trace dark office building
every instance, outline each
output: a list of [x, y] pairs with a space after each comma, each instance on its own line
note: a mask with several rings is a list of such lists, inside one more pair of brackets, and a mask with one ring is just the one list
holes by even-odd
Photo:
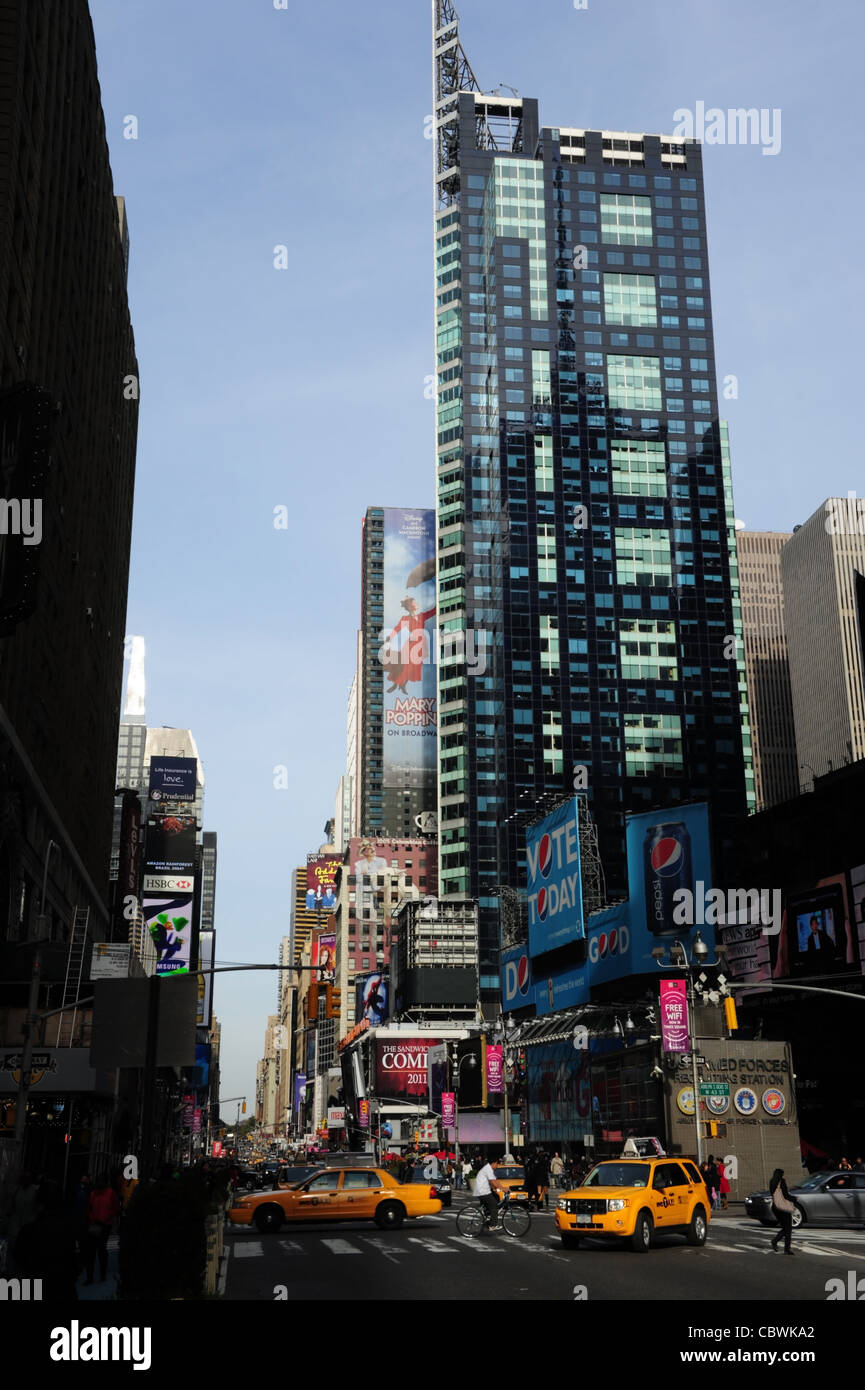
[[[52, 1001], [63, 995], [74, 909], [83, 909], [78, 929], [92, 940], [107, 936], [107, 880], [110, 855], [136, 451], [138, 371], [126, 292], [127, 234], [123, 201], [114, 195], [98, 80], [94, 36], [86, 0], [8, 0], [0, 5], [0, 421], [3, 526], [0, 538], [0, 979], [27, 978], [33, 955], [21, 943], [47, 937], [56, 944], [43, 955], [43, 980], [56, 980]], [[26, 1003], [27, 989], [9, 985], [0, 998], [12, 1006]], [[20, 1045], [20, 1017], [8, 1015], [6, 1042]], [[49, 1040], [67, 1042], [65, 1018], [52, 1021]], [[80, 964], [77, 954], [66, 985], [78, 984]], [[39, 919], [46, 866], [44, 922]], [[77, 1032], [88, 1023], [79, 1010]]]
[[670, 137], [540, 125], [537, 100], [483, 94], [463, 53], [450, 0], [438, 0], [435, 8], [435, 90], [438, 622], [458, 621], [488, 644], [487, 668], [472, 675], [460, 655], [439, 665], [439, 768], [440, 892], [478, 896], [482, 992], [491, 999], [498, 985], [498, 886], [525, 887], [524, 808], [564, 797], [585, 784], [597, 828], [608, 896], [625, 892], [623, 814], [707, 799], [719, 848], [729, 822], [753, 802], [729, 455], [717, 400], [700, 146]]

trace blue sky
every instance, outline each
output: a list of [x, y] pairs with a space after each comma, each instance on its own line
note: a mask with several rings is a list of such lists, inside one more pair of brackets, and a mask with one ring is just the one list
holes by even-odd
[[[268, 0], [90, 0], [115, 189], [126, 197], [131, 240], [129, 291], [141, 373], [141, 413], [127, 632], [144, 634], [148, 649], [148, 723], [192, 728], [206, 769], [205, 825], [219, 834], [218, 954], [221, 961], [276, 961], [280, 937], [289, 930], [291, 868], [321, 842], [345, 759], [345, 710], [359, 618], [360, 520], [367, 505], [434, 506], [433, 404], [424, 397], [424, 378], [433, 371], [431, 146], [423, 131], [432, 104], [429, 0], [275, 6]], [[856, 408], [862, 354], [853, 319], [862, 297], [861, 66], [863, 10], [852, 0], [820, 8], [801, 0], [688, 0], [590, 0], [583, 11], [562, 0], [461, 0], [461, 37], [482, 88], [506, 84], [540, 100], [541, 124], [669, 132], [678, 108], [781, 108], [781, 150], [773, 158], [754, 145], [704, 148], [711, 276], [719, 377], [737, 376], [739, 399], [727, 401], [737, 513], [753, 529], [790, 529], [831, 495], [864, 488]], [[223, 1024], [223, 1095], [253, 1095], [267, 1012], [275, 1008], [276, 976], [263, 974], [221, 976], [215, 1005]], [[289, 768], [289, 791], [273, 789], [276, 765]], [[273, 529], [273, 510], [288, 505], [288, 530]], [[288, 270], [273, 269], [276, 245], [288, 246]], [[138, 118], [138, 140], [123, 138], [127, 115]]]

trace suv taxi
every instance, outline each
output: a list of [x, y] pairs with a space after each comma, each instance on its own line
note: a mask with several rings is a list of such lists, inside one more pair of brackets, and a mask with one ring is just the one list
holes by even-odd
[[555, 1221], [564, 1248], [577, 1248], [583, 1236], [628, 1240], [633, 1250], [643, 1253], [650, 1249], [655, 1231], [685, 1235], [690, 1245], [702, 1246], [707, 1238], [710, 1204], [705, 1185], [698, 1169], [690, 1159], [622, 1157], [600, 1161], [588, 1174], [580, 1187], [563, 1193], [556, 1203]]

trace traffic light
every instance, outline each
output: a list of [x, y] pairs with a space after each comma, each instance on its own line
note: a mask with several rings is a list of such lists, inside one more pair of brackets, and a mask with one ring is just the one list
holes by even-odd
[[245, 1114], [247, 1108], [246, 1103], [247, 1102], [243, 1101], [242, 1106], [242, 1113]]
[[325, 1019], [339, 1019], [341, 1008], [341, 989], [331, 984], [327, 984], [325, 988]]
[[738, 1027], [737, 1013], [734, 998], [727, 996], [724, 1001], [724, 1007], [726, 1024], [729, 1032], [737, 1031]]
[[307, 997], [307, 1016], [310, 1021], [318, 1019], [318, 984], [314, 983], [309, 986]]

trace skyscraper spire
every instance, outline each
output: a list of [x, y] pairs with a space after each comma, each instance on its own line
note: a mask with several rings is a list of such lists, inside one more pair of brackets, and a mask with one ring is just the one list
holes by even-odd
[[435, 159], [435, 182], [434, 205], [437, 210], [459, 199], [459, 138], [458, 95], [461, 91], [481, 93], [481, 89], [460, 43], [458, 27], [459, 17], [450, 0], [432, 0], [433, 34], [433, 75]]

